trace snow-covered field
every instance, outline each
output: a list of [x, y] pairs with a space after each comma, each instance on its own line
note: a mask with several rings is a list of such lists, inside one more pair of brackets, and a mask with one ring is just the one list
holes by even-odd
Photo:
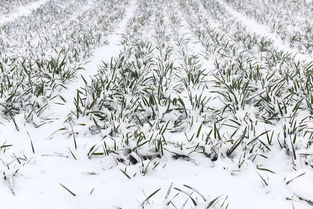
[[313, 2], [309, 0], [120, 0], [5, 0], [0, 3], [0, 209], [107, 209], [114, 208], [133, 209], [137, 208], [156, 209], [194, 208], [231, 209], [313, 209]]

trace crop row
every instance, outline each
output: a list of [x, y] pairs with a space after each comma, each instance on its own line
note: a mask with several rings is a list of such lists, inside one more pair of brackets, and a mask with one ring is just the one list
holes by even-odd
[[75, 73], [80, 69], [80, 63], [86, 60], [91, 55], [93, 48], [107, 43], [106, 36], [111, 33], [115, 26], [122, 18], [125, 11], [126, 2], [122, 0], [90, 2], [86, 0], [74, 1], [66, 1], [50, 0], [44, 5], [32, 12], [30, 16], [22, 17], [16, 21], [0, 26], [0, 79], [1, 83], [0, 88], [0, 110], [2, 117], [14, 120], [14, 116], [20, 113], [23, 114], [26, 121], [38, 126], [47, 118], [41, 114], [49, 107], [49, 101], [57, 98], [56, 102], [64, 103], [63, 99], [59, 96], [59, 91], [66, 88], [66, 84], [70, 80], [75, 77]]
[[200, 4], [194, 1], [186, 1], [182, 6], [187, 14], [189, 24], [198, 38], [206, 49], [206, 57], [210, 58], [214, 57], [215, 66], [213, 72], [215, 79], [215, 85], [211, 92], [215, 93], [223, 104], [216, 113], [218, 121], [212, 126], [217, 128], [219, 134], [214, 134], [217, 138], [213, 140], [213, 147], [224, 147], [225, 142], [233, 145], [226, 150], [226, 155], [233, 156], [238, 149], [238, 161], [241, 166], [245, 160], [254, 160], [259, 157], [266, 158], [264, 154], [270, 152], [274, 143], [291, 156], [294, 162], [297, 158], [297, 150], [308, 149], [312, 144], [312, 88], [312, 74], [313, 66], [311, 62], [297, 61], [294, 56], [276, 48], [270, 39], [248, 32], [244, 26], [230, 15], [221, 4], [216, 1], [204, 1]]
[[292, 47], [298, 50], [303, 53], [311, 54], [313, 51], [313, 29], [312, 31], [313, 23], [312, 19], [313, 17], [312, 12], [313, 6], [312, 2], [308, 1], [263, 1], [259, 0], [255, 1], [247, 0], [242, 1], [226, 1], [228, 3], [239, 11], [251, 18], [255, 19], [258, 22], [263, 24], [267, 26], [274, 32], [275, 32], [285, 41]]
[[0, 17], [11, 13], [14, 12], [15, 12], [16, 8], [20, 7], [25, 6], [30, 3], [35, 2], [35, 0], [11, 0], [9, 1], [5, 1], [1, 2], [0, 7]]

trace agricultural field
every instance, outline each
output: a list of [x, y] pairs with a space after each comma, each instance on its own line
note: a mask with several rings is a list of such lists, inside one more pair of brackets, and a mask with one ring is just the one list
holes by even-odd
[[313, 4], [310, 0], [108, 0], [5, 0], [0, 3], [0, 209], [7, 209], [185, 209], [313, 209]]

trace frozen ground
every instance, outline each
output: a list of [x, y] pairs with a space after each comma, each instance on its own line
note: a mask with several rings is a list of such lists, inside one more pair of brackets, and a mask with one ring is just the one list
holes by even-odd
[[147, 208], [282, 209], [309, 209], [313, 207], [313, 54], [312, 1], [305, 1], [217, 0], [67, 0], [12, 0], [11, 4], [3, 4], [0, 9], [0, 170], [2, 177], [0, 181], [0, 209], [68, 209]]

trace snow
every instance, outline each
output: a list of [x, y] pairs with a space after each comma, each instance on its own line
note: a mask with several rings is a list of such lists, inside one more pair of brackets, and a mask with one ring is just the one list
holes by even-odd
[[270, 32], [270, 29], [266, 26], [259, 23], [253, 20], [238, 12], [234, 9], [229, 6], [224, 2], [223, 1], [219, 1], [225, 8], [232, 15], [245, 26], [246, 26], [247, 30], [251, 32], [251, 33], [255, 33], [261, 36], [263, 36], [271, 39], [276, 47], [281, 50], [290, 53], [294, 55], [297, 60], [304, 61], [308, 61], [312, 60], [312, 55], [308, 54], [302, 54], [296, 49], [292, 48], [288, 45], [289, 44], [284, 42], [280, 36], [276, 33]]
[[88, 83], [92, 77], [96, 75], [99, 66], [104, 62], [109, 62], [111, 58], [117, 56], [120, 50], [121, 35], [125, 30], [127, 22], [133, 14], [135, 6], [133, 1], [129, 3], [129, 7], [125, 16], [123, 19], [113, 32], [107, 38], [110, 42], [106, 45], [98, 48], [94, 51], [92, 56], [83, 67], [85, 69], [78, 73], [78, 79], [72, 82], [63, 93], [63, 98], [67, 101], [67, 105], [61, 106], [56, 104], [50, 107], [53, 112], [57, 114], [53, 116], [62, 119], [73, 110], [74, 106], [74, 96], [79, 89], [85, 87], [84, 79], [83, 81], [82, 76]]
[[31, 3], [25, 6], [22, 6], [18, 8], [12, 13], [7, 14], [2, 17], [0, 15], [0, 25], [3, 25], [9, 22], [11, 22], [21, 17], [30, 15], [31, 14], [33, 10], [35, 10], [39, 8], [47, 2], [49, 0], [38, 0], [38, 1]]
[[[165, 135], [171, 149], [171, 144], [181, 144], [183, 148], [176, 151], [189, 156], [189, 161], [181, 158], [174, 159], [172, 153], [168, 151], [162, 158], [149, 161], [160, 164], [143, 175], [144, 166], [149, 166], [148, 161], [142, 161], [143, 165], [126, 165], [117, 161], [112, 155], [88, 157], [87, 153], [93, 145], [103, 143], [102, 135], [82, 134], [77, 126], [73, 126], [73, 132], [79, 132], [74, 138], [59, 130], [65, 127], [64, 120], [75, 108], [74, 101], [77, 90], [83, 90], [86, 86], [82, 77], [89, 83], [97, 75], [99, 67], [104, 62], [108, 62], [119, 55], [123, 49], [123, 34], [128, 32], [129, 22], [136, 16], [140, 1], [132, 0], [128, 4], [123, 18], [107, 37], [108, 43], [93, 50], [92, 56], [85, 60], [84, 69], [79, 71], [76, 78], [66, 84], [66, 89], [61, 92], [62, 96], [66, 102], [60, 106], [58, 97], [50, 103], [47, 113], [53, 120], [48, 124], [35, 129], [33, 125], [26, 123], [20, 126], [19, 132], [12, 121], [5, 121], [0, 124], [0, 146], [5, 144], [14, 145], [4, 152], [0, 148], [0, 171], [3, 175], [0, 181], [0, 209], [89, 209], [124, 208], [128, 209], [143, 208], [176, 208], [169, 204], [170, 199], [179, 208], [206, 208], [210, 200], [219, 197], [229, 205], [228, 209], [282, 209], [291, 208], [308, 209], [312, 207], [298, 198], [313, 199], [313, 188], [310, 184], [313, 180], [312, 168], [300, 164], [295, 171], [292, 167], [290, 157], [286, 155], [286, 150], [282, 149], [276, 144], [268, 154], [263, 166], [273, 172], [258, 169], [254, 162], [246, 160], [242, 168], [238, 168], [237, 158], [224, 158], [220, 156], [215, 162], [201, 153], [190, 153], [186, 146], [186, 136], [190, 137], [202, 123], [202, 119], [197, 118], [197, 111], [191, 111], [195, 119], [194, 125], [186, 132]], [[180, 53], [178, 45], [174, 40], [174, 35], [185, 37], [188, 42], [185, 46], [187, 56], [199, 54], [201, 65], [205, 67], [208, 74], [206, 84], [210, 89], [214, 89], [214, 57], [207, 58], [203, 55], [206, 49], [194, 34], [178, 4], [174, 4], [172, 9], [181, 20], [181, 25], [175, 29], [171, 29], [171, 20], [167, 15], [163, 24], [168, 28], [164, 33], [169, 39], [169, 45], [173, 47], [175, 54], [174, 60], [181, 64], [183, 59]], [[259, 24], [236, 11], [225, 3], [220, 3], [224, 8], [246, 27], [249, 32], [272, 39], [276, 48], [294, 54], [299, 61], [311, 61], [311, 55], [300, 54], [297, 50], [292, 48], [280, 38], [278, 34], [269, 32], [268, 26]], [[0, 19], [0, 24], [8, 24], [23, 16], [29, 15], [36, 9], [45, 4], [49, 0], [41, 0], [23, 7], [17, 8], [14, 12]], [[247, 113], [253, 113], [253, 109], [238, 111], [238, 118], [244, 120]], [[211, 108], [219, 108], [223, 103], [213, 99], [209, 101]], [[312, 155], [312, 150], [306, 149], [299, 149], [298, 154]], [[142, 31], [146, 39], [153, 39], [152, 35], [154, 31]], [[89, 0], [87, 5], [79, 14], [89, 9], [96, 0]], [[15, 118], [19, 125], [24, 122], [22, 113]], [[217, 98], [217, 94], [209, 91], [204, 95], [211, 98]], [[188, 100], [188, 91], [184, 90], [179, 96]], [[192, 93], [201, 95], [204, 90], [195, 88]], [[27, 157], [27, 161], [20, 163], [15, 159]], [[194, 206], [190, 197], [194, 198], [199, 205]], [[261, 132], [268, 127], [263, 126], [256, 131]], [[192, 110], [192, 104], [186, 103], [187, 108]], [[149, 195], [156, 191], [159, 191], [148, 200]], [[205, 134], [209, 131], [208, 127], [203, 127]], [[278, 123], [276, 130], [281, 131]], [[77, 142], [77, 150], [73, 147]], [[268, 185], [264, 185], [263, 177]], [[72, 193], [66, 190], [63, 186], [69, 189]], [[85, 123], [92, 123], [86, 119]], [[303, 162], [298, 159], [297, 164]], [[214, 23], [214, 28], [219, 25]], [[186, 201], [188, 206], [183, 206]]]

